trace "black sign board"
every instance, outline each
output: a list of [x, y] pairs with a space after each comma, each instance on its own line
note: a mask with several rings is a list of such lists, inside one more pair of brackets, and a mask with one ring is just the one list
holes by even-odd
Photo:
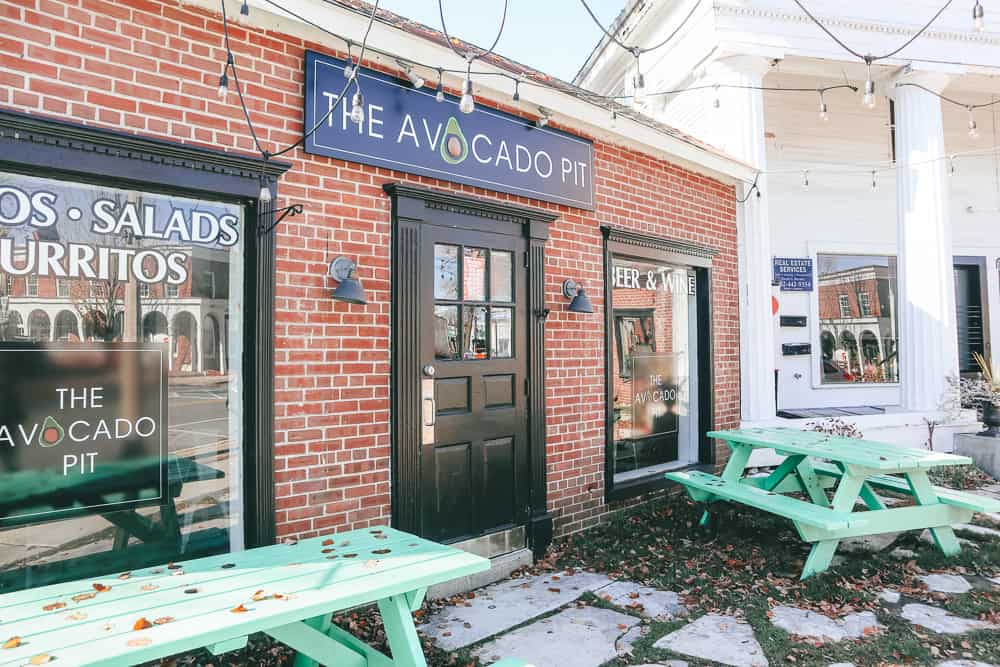
[[154, 343], [60, 343], [50, 346], [34, 343], [5, 342], [0, 346], [0, 526], [36, 522], [95, 512], [112, 512], [164, 501], [168, 492], [166, 464], [167, 388], [167, 346]]
[[679, 379], [677, 375], [678, 357], [672, 354], [634, 356], [633, 391], [633, 418], [636, 435], [647, 436], [676, 434], [678, 430], [679, 396]]

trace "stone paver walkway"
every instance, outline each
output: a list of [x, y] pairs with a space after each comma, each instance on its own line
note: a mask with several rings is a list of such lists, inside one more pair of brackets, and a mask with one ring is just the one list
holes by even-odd
[[734, 617], [715, 614], [706, 614], [695, 621], [674, 632], [663, 637], [653, 645], [657, 648], [666, 649], [674, 652], [737, 667], [767, 667], [768, 661], [749, 624]]

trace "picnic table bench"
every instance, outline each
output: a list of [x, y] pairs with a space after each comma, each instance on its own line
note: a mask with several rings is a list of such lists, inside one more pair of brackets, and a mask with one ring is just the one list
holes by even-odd
[[[296, 667], [320, 664], [342, 667], [422, 667], [426, 665], [411, 614], [420, 607], [428, 586], [488, 569], [489, 560], [390, 528], [371, 528], [170, 564], [88, 580], [74, 581], [0, 595], [0, 667], [19, 667], [29, 664], [128, 666], [203, 647], [216, 655], [245, 646], [249, 634], [264, 632], [297, 651]], [[330, 622], [332, 612], [377, 602], [392, 654], [391, 659]], [[512, 658], [504, 667], [515, 667], [525, 664]]]
[[[968, 457], [905, 447], [864, 439], [856, 439], [788, 428], [761, 428], [711, 432], [707, 435], [725, 441], [732, 453], [720, 477], [699, 471], [679, 471], [666, 473], [667, 478], [684, 486], [693, 500], [710, 503], [722, 500], [744, 504], [791, 520], [802, 540], [813, 544], [802, 573], [802, 579], [828, 569], [840, 540], [845, 538], [929, 528], [936, 545], [948, 556], [958, 553], [961, 547], [950, 526], [968, 521], [975, 512], [1000, 512], [1000, 500], [931, 485], [926, 471], [941, 466], [972, 464]], [[772, 448], [785, 459], [768, 476], [746, 477], [749, 458], [754, 448]], [[874, 489], [889, 490], [912, 497], [916, 504], [908, 507], [888, 507]], [[805, 494], [807, 501], [792, 497], [788, 493]], [[707, 524], [710, 517], [707, 509], [700, 522]], [[857, 503], [859, 497], [866, 509], [858, 512]]]

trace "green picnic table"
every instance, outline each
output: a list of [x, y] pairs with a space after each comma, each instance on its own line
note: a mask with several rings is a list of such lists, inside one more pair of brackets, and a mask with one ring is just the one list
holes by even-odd
[[[249, 634], [261, 631], [297, 650], [296, 667], [320, 664], [342, 667], [422, 667], [426, 665], [411, 614], [420, 607], [428, 586], [488, 569], [489, 560], [389, 528], [371, 528], [127, 572], [0, 595], [0, 662], [0, 667], [20, 667], [27, 664], [87, 665], [109, 667], [132, 665], [203, 647], [216, 654], [244, 647]], [[331, 613], [370, 603], [378, 603], [392, 655], [391, 659], [330, 622]], [[507, 667], [525, 664], [511, 659]]]
[[[975, 512], [1000, 512], [1000, 501], [970, 493], [933, 486], [926, 473], [935, 467], [972, 464], [968, 457], [905, 447], [864, 439], [856, 439], [788, 428], [757, 428], [707, 433], [726, 442], [732, 453], [720, 477], [695, 470], [665, 473], [667, 478], [684, 486], [693, 500], [709, 503], [722, 500], [744, 504], [791, 520], [802, 540], [813, 544], [802, 573], [802, 579], [828, 569], [840, 540], [847, 538], [910, 530], [929, 529], [937, 546], [948, 556], [958, 553], [961, 547], [951, 526], [969, 521]], [[767, 476], [746, 477], [750, 455], [755, 448], [772, 448], [785, 459]], [[876, 493], [876, 489], [908, 494], [915, 502], [914, 506], [888, 507]], [[809, 500], [790, 497], [788, 493], [803, 493]], [[707, 510], [702, 519], [703, 526], [710, 519]], [[859, 497], [866, 509], [856, 507]]]

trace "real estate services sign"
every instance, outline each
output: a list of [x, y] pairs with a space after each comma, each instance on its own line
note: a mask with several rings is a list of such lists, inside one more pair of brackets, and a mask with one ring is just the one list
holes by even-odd
[[356, 74], [363, 94], [365, 117], [361, 124], [351, 122], [350, 113], [355, 87], [351, 85], [341, 105], [330, 113], [345, 85], [344, 69], [346, 61], [307, 51], [306, 62], [305, 126], [307, 131], [326, 118], [304, 144], [307, 152], [586, 209], [593, 209], [593, 143], [549, 127], [538, 127], [522, 118], [479, 105], [470, 115], [459, 112], [457, 97], [449, 96], [437, 103], [433, 89], [415, 89], [408, 83], [375, 71], [359, 68]]
[[166, 477], [167, 379], [166, 346], [153, 343], [40, 344], [27, 342], [0, 342], [0, 469], [0, 525], [51, 520], [83, 513], [117, 511], [165, 501], [168, 483]]

